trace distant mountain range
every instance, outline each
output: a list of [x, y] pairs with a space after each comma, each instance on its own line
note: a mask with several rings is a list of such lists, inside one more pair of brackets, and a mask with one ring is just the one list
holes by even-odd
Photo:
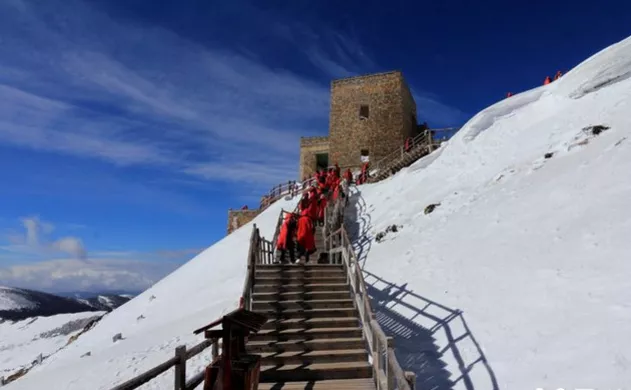
[[31, 317], [83, 312], [92, 311], [110, 311], [120, 306], [134, 297], [138, 292], [121, 291], [104, 293], [82, 292], [74, 292], [51, 294], [32, 290], [0, 286], [0, 320], [20, 320]]

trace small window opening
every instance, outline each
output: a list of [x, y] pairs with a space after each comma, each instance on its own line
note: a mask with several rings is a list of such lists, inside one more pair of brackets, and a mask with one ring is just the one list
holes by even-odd
[[360, 119], [368, 119], [369, 117], [369, 106], [367, 105], [361, 105], [359, 115]]

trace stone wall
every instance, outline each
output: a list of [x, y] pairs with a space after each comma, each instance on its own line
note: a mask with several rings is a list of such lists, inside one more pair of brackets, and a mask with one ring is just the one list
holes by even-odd
[[322, 137], [301, 137], [300, 144], [299, 180], [302, 180], [306, 177], [310, 177], [315, 173], [316, 167], [316, 154], [323, 153], [329, 153], [329, 137], [324, 136]]
[[234, 210], [230, 209], [228, 213], [228, 217], [227, 232], [228, 235], [242, 226], [246, 224], [252, 220], [260, 213], [260, 209], [248, 210]]
[[[331, 105], [329, 129], [329, 139], [330, 149], [329, 160], [331, 164], [337, 163], [343, 167], [356, 167], [361, 165], [361, 151], [367, 149], [371, 163], [377, 161], [403, 145], [407, 137], [416, 134], [416, 106], [401, 71], [389, 72], [355, 77], [333, 81], [331, 87]], [[368, 118], [360, 119], [360, 108], [363, 104], [368, 106]]]

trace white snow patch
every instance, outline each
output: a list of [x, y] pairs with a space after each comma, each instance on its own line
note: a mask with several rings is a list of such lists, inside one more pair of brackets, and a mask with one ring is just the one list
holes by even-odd
[[42, 334], [56, 329], [72, 321], [80, 320], [102, 315], [102, 312], [83, 312], [85, 313], [63, 314], [46, 317], [36, 317], [14, 322], [6, 321], [0, 323], [0, 376], [8, 376], [21, 368], [29, 366], [41, 354], [45, 357], [55, 352], [66, 345], [70, 337], [78, 333], [81, 329], [72, 332], [65, 335], [61, 334], [46, 338]]
[[13, 288], [0, 286], [0, 310], [15, 310], [30, 309], [38, 307], [36, 303], [27, 299]]

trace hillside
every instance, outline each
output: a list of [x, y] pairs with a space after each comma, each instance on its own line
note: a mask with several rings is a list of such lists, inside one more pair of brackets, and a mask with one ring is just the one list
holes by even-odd
[[26, 319], [31, 317], [48, 316], [66, 313], [76, 313], [103, 310], [103, 307], [96, 307], [90, 304], [81, 302], [71, 298], [62, 297], [38, 291], [0, 286], [0, 320], [9, 320], [13, 321]]
[[99, 294], [94, 296], [81, 298], [75, 298], [76, 300], [92, 307], [97, 310], [110, 311], [119, 307], [133, 298], [129, 296], [115, 295]]
[[[631, 382], [631, 342], [627, 335], [631, 317], [630, 246], [631, 152], [631, 38], [595, 55], [552, 84], [527, 91], [493, 105], [475, 116], [441, 149], [381, 183], [358, 187], [354, 194], [355, 244], [362, 263], [378, 320], [393, 339], [402, 367], [417, 373], [417, 388], [457, 389], [622, 388]], [[201, 340], [190, 332], [235, 307], [242, 289], [251, 222], [211, 247], [149, 289], [105, 317], [95, 328], [13, 384], [9, 389], [37, 389], [52, 383], [63, 389], [106, 389], [171, 357], [177, 344], [193, 345]], [[266, 237], [272, 237], [280, 208], [293, 208], [294, 202], [279, 201], [254, 220]], [[174, 386], [170, 371], [142, 388], [161, 389]], [[188, 376], [198, 373], [208, 357], [203, 353], [188, 362]], [[400, 228], [377, 241], [375, 236], [395, 223]], [[121, 332], [124, 340], [114, 343], [111, 336]]]
[[[360, 187], [354, 203], [358, 216], [356, 230], [363, 240], [356, 240], [380, 322], [394, 335], [400, 362], [418, 373], [417, 380], [444, 384], [459, 377], [454, 389], [490, 389], [495, 379], [501, 389], [623, 388], [631, 382], [631, 340], [628, 336], [631, 319], [631, 245], [628, 240], [631, 227], [631, 37], [593, 56], [556, 82], [508, 98], [475, 115], [444, 147], [384, 182]], [[372, 239], [392, 224], [400, 225], [397, 233], [387, 233], [380, 243]], [[461, 310], [470, 332], [456, 314]], [[430, 204], [438, 204], [430, 214], [424, 211]], [[447, 352], [438, 359], [434, 354], [441, 348]], [[428, 305], [428, 299], [444, 306]], [[605, 125], [600, 133], [594, 125]]]
[[35, 317], [14, 322], [10, 321], [0, 322], [0, 377], [7, 378], [21, 369], [31, 367], [41, 354], [43, 360], [65, 346], [71, 338], [80, 332], [93, 321], [98, 320], [105, 312], [83, 312], [74, 314], [63, 314], [46, 317]]
[[[272, 238], [281, 208], [290, 209], [295, 208], [295, 201], [281, 200], [272, 205], [252, 222], [245, 225], [209, 248], [144, 292], [103, 318], [94, 328], [68, 347], [46, 360], [21, 379], [10, 385], [10, 389], [31, 389], [43, 387], [48, 383], [55, 383], [65, 390], [107, 389], [172, 357], [176, 346], [184, 344], [190, 347], [200, 342], [204, 337], [191, 334], [193, 330], [219, 317], [237, 306], [244, 282], [249, 239], [252, 231], [252, 224], [256, 223], [265, 237]], [[150, 389], [161, 389], [174, 386], [172, 372], [161, 376], [144, 387]], [[203, 353], [188, 361], [188, 374], [192, 375], [202, 370], [209, 353]], [[113, 343], [112, 336], [122, 332], [123, 340]], [[81, 357], [89, 351], [91, 356]]]

